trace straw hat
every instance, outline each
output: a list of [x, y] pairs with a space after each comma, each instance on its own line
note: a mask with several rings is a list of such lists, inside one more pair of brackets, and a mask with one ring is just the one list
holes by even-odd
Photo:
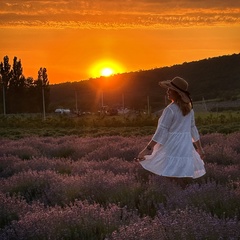
[[192, 102], [190, 95], [191, 94], [187, 91], [188, 89], [188, 85], [187, 81], [180, 77], [176, 77], [171, 80], [163, 81], [159, 82], [159, 85], [164, 88], [169, 88], [177, 92], [179, 92], [178, 93], [183, 101], [183, 102], [187, 103]]

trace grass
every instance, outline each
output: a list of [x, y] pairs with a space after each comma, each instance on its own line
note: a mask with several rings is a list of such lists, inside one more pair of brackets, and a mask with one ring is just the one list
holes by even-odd
[[[131, 116], [99, 116], [95, 115], [78, 117], [65, 115], [48, 115], [44, 122], [41, 114], [20, 114], [18, 115], [8, 115], [6, 116], [0, 115], [0, 133], [2, 137], [16, 139], [29, 136], [57, 136], [74, 135], [83, 137], [90, 136], [94, 137], [119, 135], [124, 136], [141, 136], [153, 134], [156, 128], [158, 119], [160, 117], [153, 115], [149, 116], [145, 115]], [[195, 113], [196, 124], [201, 134], [213, 133], [217, 132], [222, 133], [232, 133], [240, 130], [240, 113], [237, 111], [228, 111], [230, 112], [212, 113]]]

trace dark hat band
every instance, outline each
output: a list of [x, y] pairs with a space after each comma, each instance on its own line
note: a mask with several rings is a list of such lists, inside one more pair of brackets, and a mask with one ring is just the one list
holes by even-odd
[[193, 108], [193, 103], [191, 97], [190, 98], [190, 93], [189, 92], [184, 90], [180, 88], [172, 82], [169, 83], [174, 86], [176, 88], [182, 92], [186, 94], [190, 101]]
[[190, 94], [189, 92], [184, 90], [180, 88], [172, 82], [169, 83], [179, 90], [187, 94], [187, 95], [191, 95]]

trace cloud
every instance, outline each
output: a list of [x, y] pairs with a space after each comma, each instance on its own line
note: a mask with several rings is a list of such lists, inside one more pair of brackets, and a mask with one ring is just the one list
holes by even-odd
[[234, 0], [224, 1], [222, 0], [198, 0], [194, 1], [190, 0], [141, 0], [137, 1], [133, 0], [124, 0], [120, 2], [109, 0], [90, 0], [86, 1], [72, 0], [52, 1], [34, 0], [7, 0], [9, 1], [0, 3], [0, 27], [17, 27], [68, 28], [141, 28], [148, 27], [148, 28], [188, 26], [233, 24], [240, 24], [240, 0]]

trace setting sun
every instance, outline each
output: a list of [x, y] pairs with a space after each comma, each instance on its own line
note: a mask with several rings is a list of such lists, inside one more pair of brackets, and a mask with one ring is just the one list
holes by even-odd
[[115, 62], [117, 61], [109, 60], [101, 60], [92, 65], [90, 69], [90, 73], [92, 77], [98, 77], [103, 76], [107, 77], [111, 75], [124, 72], [124, 70], [120, 63]]
[[105, 67], [107, 68], [102, 69], [101, 74], [102, 76], [106, 76], [106, 77], [111, 75], [115, 73], [114, 72], [111, 68]]

